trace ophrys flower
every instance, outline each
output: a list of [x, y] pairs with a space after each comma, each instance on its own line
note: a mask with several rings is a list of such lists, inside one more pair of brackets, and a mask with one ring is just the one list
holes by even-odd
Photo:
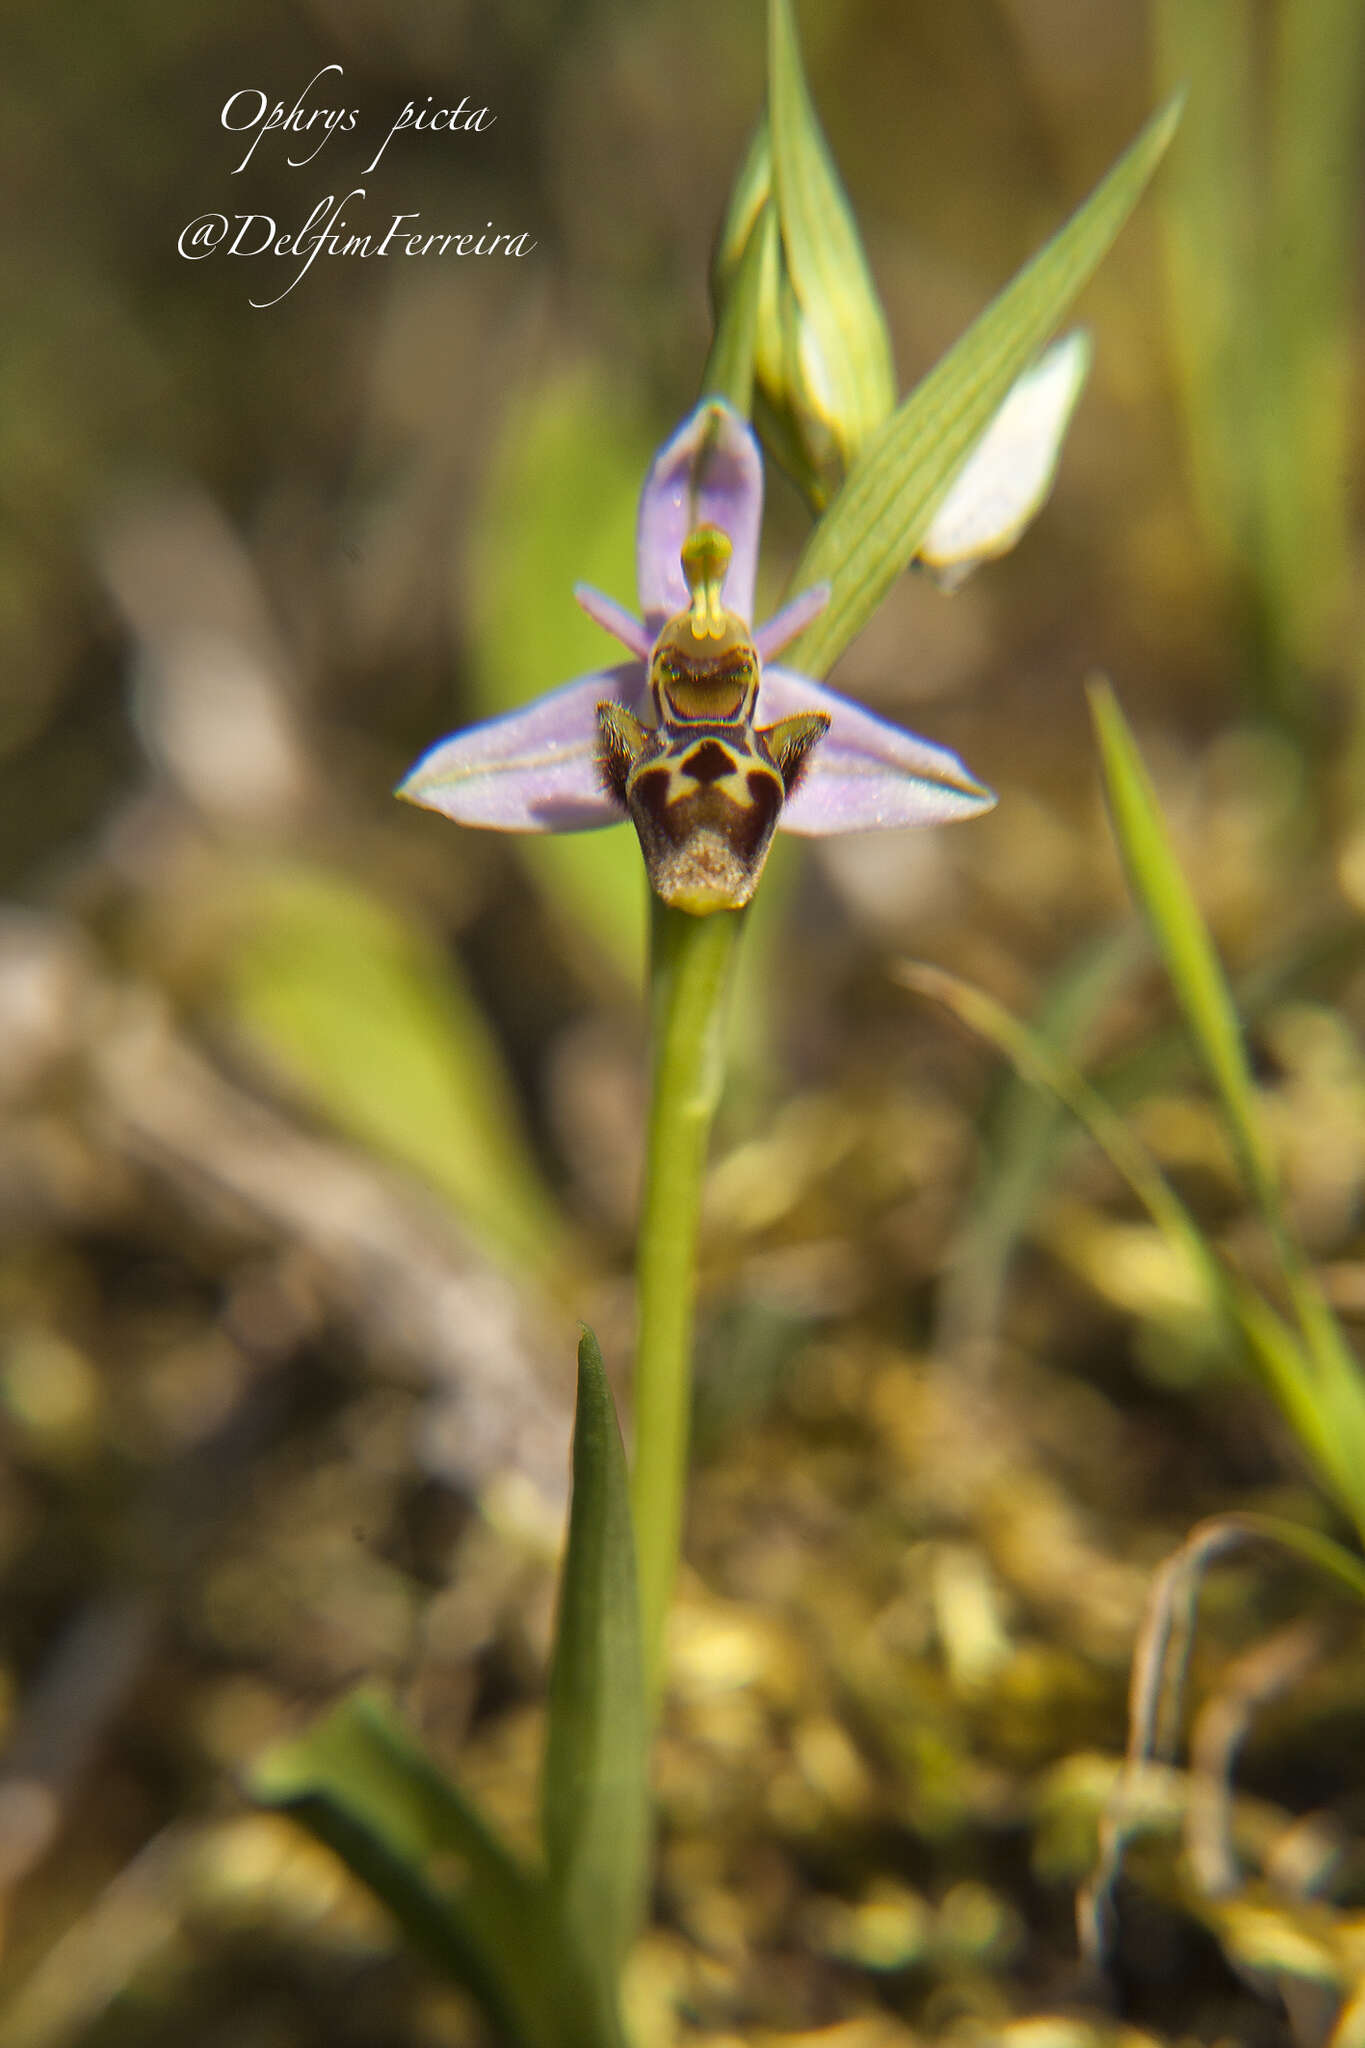
[[699, 405], [655, 459], [643, 486], [637, 533], [637, 578], [642, 621], [594, 590], [575, 592], [585, 611], [630, 650], [630, 662], [578, 678], [522, 709], [456, 734], [431, 748], [400, 785], [399, 794], [468, 825], [527, 831], [582, 830], [633, 818], [654, 890], [666, 901], [697, 915], [744, 905], [753, 893], [776, 827], [811, 836], [948, 822], [987, 810], [995, 800], [950, 751], [913, 736], [773, 658], [809, 624], [827, 601], [824, 588], [804, 592], [756, 631], [751, 628], [763, 489], [761, 456], [751, 431], [728, 404], [711, 399]]

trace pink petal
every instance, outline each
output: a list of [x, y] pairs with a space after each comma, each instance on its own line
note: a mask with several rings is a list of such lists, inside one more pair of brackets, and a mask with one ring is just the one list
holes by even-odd
[[641, 660], [648, 660], [653, 644], [652, 637], [644, 625], [622, 606], [590, 586], [581, 584], [574, 587], [574, 598], [586, 615], [624, 645]]
[[656, 457], [642, 490], [637, 531], [637, 578], [640, 603], [652, 638], [664, 622], [687, 608], [690, 599], [679, 562], [684, 541], [698, 525], [712, 524], [728, 535], [733, 551], [724, 591], [725, 604], [747, 623], [752, 621], [763, 493], [762, 462], [754, 436], [734, 409], [718, 399], [700, 404]]
[[578, 678], [515, 712], [485, 722], [441, 740], [421, 758], [398, 787], [396, 794], [464, 824], [508, 831], [571, 831], [597, 828], [620, 821], [624, 813], [602, 788], [597, 766], [599, 735], [596, 706], [610, 698], [639, 711], [647, 692], [643, 664], [634, 662]]
[[973, 777], [954, 754], [902, 730], [831, 690], [787, 669], [765, 666], [758, 697], [757, 722], [762, 727], [801, 711], [825, 711], [831, 717], [831, 729], [813, 750], [805, 775], [780, 815], [781, 828], [807, 837], [877, 829], [938, 824], [977, 815], [993, 807], [996, 797]]
[[785, 605], [754, 633], [754, 641], [761, 660], [767, 662], [795, 639], [827, 606], [831, 593], [829, 584], [821, 583], [805, 591]]
[[1092, 353], [1089, 337], [1079, 330], [1053, 345], [1016, 383], [959, 470], [937, 510], [917, 556], [943, 588], [956, 588], [978, 564], [1010, 550], [1046, 502], [1052, 488], [1064, 438], [1084, 385]]

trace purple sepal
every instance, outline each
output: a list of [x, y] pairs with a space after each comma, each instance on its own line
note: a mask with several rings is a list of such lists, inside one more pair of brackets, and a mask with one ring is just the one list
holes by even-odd
[[827, 607], [831, 594], [830, 585], [822, 583], [805, 591], [785, 605], [754, 633], [754, 642], [762, 662], [768, 662], [801, 633]]
[[596, 706], [612, 698], [639, 714], [647, 694], [644, 665], [633, 661], [615, 669], [585, 675], [516, 711], [453, 735], [430, 749], [397, 787], [397, 795], [467, 825], [510, 831], [568, 831], [594, 829], [619, 821], [625, 814], [602, 787], [597, 764], [599, 737]]
[[801, 836], [822, 836], [884, 828], [933, 825], [974, 816], [992, 808], [997, 798], [971, 775], [956, 755], [871, 714], [849, 699], [794, 672], [772, 664], [763, 670], [756, 719], [761, 728], [803, 711], [824, 711], [832, 718], [829, 731], [812, 752], [804, 776], [781, 813], [781, 828]]

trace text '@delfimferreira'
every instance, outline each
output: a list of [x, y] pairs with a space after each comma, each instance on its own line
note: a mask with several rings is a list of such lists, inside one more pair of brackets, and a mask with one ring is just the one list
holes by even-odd
[[276, 304], [290, 293], [320, 255], [366, 259], [393, 256], [497, 256], [522, 258], [538, 245], [525, 234], [494, 231], [491, 221], [480, 231], [427, 231], [418, 212], [393, 213], [384, 228], [365, 229], [347, 218], [345, 210], [366, 198], [365, 187], [354, 188], [339, 200], [332, 194], [319, 201], [302, 225], [291, 228], [267, 214], [205, 212], [185, 224], [176, 240], [179, 254], [187, 260], [198, 261], [221, 252], [233, 257], [274, 257], [295, 263], [293, 274], [274, 296], [250, 299], [251, 306], [260, 309]]

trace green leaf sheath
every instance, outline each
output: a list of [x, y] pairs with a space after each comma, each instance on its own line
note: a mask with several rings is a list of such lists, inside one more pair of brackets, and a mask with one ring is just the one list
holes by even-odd
[[752, 224], [731, 280], [717, 299], [715, 334], [701, 383], [700, 398], [723, 398], [744, 417], [752, 415], [761, 290], [765, 265], [772, 260], [772, 247], [777, 234], [776, 217], [770, 204], [764, 203]]
[[851, 460], [890, 414], [896, 398], [890, 336], [851, 209], [817, 119], [803, 72], [790, 0], [769, 0], [769, 120], [773, 179], [786, 269], [807, 339], [799, 355], [809, 350], [815, 361], [803, 367], [804, 399], [811, 426], [831, 432], [845, 460]]
[[648, 1730], [628, 1475], [616, 1412], [595, 1337], [585, 1329], [580, 1344], [570, 1524], [561, 1587], [550, 1693], [543, 1803], [544, 1831], [551, 1892], [562, 1923], [593, 1970], [603, 2005], [613, 2005], [620, 1970], [641, 1918], [648, 1846]]
[[1031, 363], [1116, 236], [1166, 150], [1181, 112], [1176, 98], [1152, 120], [1079, 210], [1002, 292], [868, 442], [839, 493], [815, 528], [790, 583], [793, 593], [824, 581], [831, 585], [831, 601], [785, 657], [804, 673], [822, 676], [862, 628], [921, 543], [939, 498], [1017, 378]]
[[727, 994], [744, 913], [723, 911], [706, 918], [695, 918], [652, 899], [652, 1011], [654, 1042], [650, 1116], [637, 1257], [638, 1333], [634, 1395], [634, 1451], [632, 1482], [646, 1679], [652, 1693], [658, 1687], [666, 1612], [680, 1545], [691, 1401], [691, 1358], [699, 1214], [708, 1140], [722, 1081]]

